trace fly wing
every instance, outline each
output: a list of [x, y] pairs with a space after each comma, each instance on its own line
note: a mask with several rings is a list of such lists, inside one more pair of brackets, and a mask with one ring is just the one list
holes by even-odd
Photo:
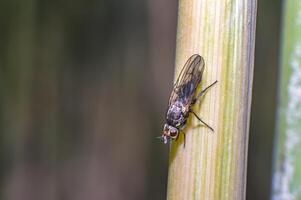
[[174, 102], [179, 99], [185, 104], [187, 104], [191, 103], [193, 97], [196, 89], [201, 80], [205, 65], [204, 60], [200, 55], [196, 54], [193, 54], [187, 61], [181, 71], [174, 85], [174, 87], [169, 100], [169, 106]]

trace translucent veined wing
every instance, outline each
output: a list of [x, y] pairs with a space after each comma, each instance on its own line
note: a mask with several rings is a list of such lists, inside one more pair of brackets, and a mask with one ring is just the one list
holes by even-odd
[[193, 54], [187, 61], [181, 71], [174, 85], [174, 87], [169, 100], [169, 106], [175, 101], [180, 99], [184, 104], [191, 103], [192, 98], [195, 91], [197, 87], [201, 80], [205, 65], [204, 60], [200, 55], [196, 54]]

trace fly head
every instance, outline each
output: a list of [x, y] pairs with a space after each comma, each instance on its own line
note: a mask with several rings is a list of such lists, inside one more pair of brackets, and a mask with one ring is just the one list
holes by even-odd
[[175, 140], [176, 139], [178, 138], [178, 129], [174, 127], [167, 124], [165, 124], [164, 127], [162, 135], [160, 137], [161, 139], [164, 143], [165, 144], [171, 139]]

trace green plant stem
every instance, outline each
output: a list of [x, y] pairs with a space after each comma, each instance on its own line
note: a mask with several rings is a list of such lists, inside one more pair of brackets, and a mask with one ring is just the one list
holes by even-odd
[[170, 155], [167, 199], [174, 200], [193, 199], [230, 199], [245, 199], [247, 151], [253, 69], [255, 35], [256, 1], [252, 0], [237, 1], [233, 0], [179, 0], [179, 7], [176, 61], [176, 77], [187, 59], [193, 54], [198, 53], [204, 58], [206, 64], [201, 87], [204, 88], [218, 79], [217, 85], [213, 86], [193, 109], [204, 121], [214, 128], [214, 132], [204, 126], [195, 118], [191, 115], [190, 119], [184, 131], [186, 135], [186, 146], [183, 148], [183, 137], [172, 143]]

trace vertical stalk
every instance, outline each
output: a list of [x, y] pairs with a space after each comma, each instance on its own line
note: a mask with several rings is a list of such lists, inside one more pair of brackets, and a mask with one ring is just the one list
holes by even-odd
[[167, 199], [187, 199], [191, 200], [196, 199], [245, 199], [247, 151], [253, 71], [254, 50], [255, 36], [256, 0], [245, 0], [241, 1], [235, 0], [179, 0], [179, 7], [176, 61], [176, 78], [188, 57], [195, 53], [200, 54], [204, 59], [206, 64], [201, 87], [204, 88], [216, 80], [218, 80], [217, 84], [209, 90], [199, 103], [194, 107], [194, 111], [206, 122], [214, 128], [214, 132], [202, 125], [192, 115], [185, 130], [186, 136], [186, 144], [184, 149], [182, 137], [171, 145], [169, 168], [168, 189]]
[[301, 2], [298, 0], [292, 0], [288, 1], [284, 1], [284, 19], [282, 40], [281, 57], [279, 97], [280, 102], [278, 105], [277, 134], [274, 152], [275, 152], [274, 163], [275, 168], [273, 172], [273, 190], [272, 199], [278, 200], [287, 199], [301, 199], [301, 116]]

